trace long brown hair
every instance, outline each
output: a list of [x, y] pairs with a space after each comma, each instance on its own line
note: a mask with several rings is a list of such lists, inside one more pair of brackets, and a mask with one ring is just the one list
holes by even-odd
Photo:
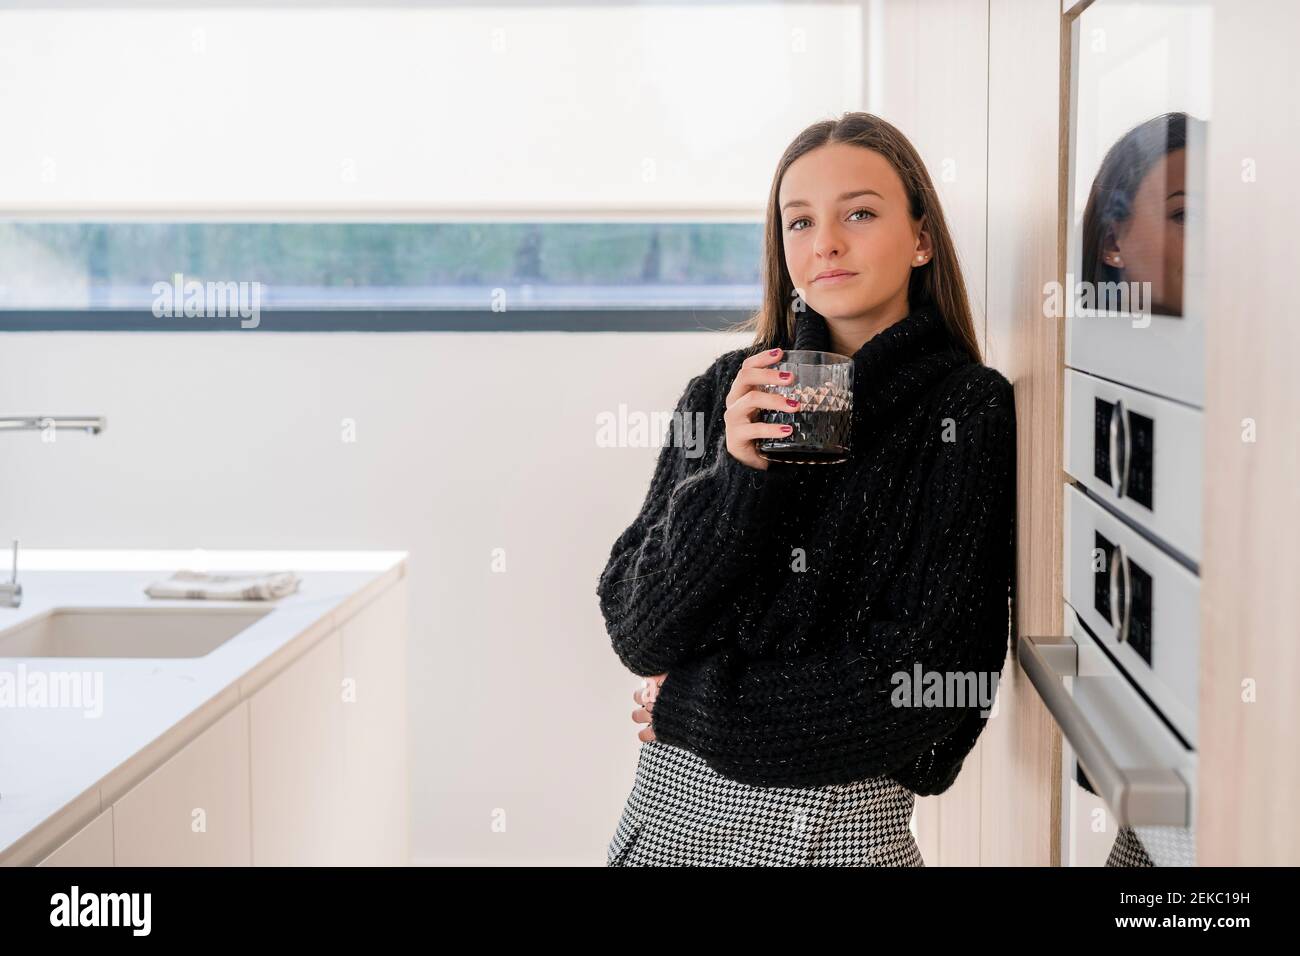
[[925, 265], [912, 268], [908, 290], [909, 310], [928, 305], [940, 313], [955, 345], [965, 350], [977, 363], [983, 360], [974, 330], [969, 303], [957, 254], [930, 176], [914, 147], [896, 127], [874, 114], [848, 111], [835, 120], [818, 121], [801, 132], [786, 149], [776, 168], [767, 205], [763, 265], [763, 299], [759, 310], [729, 331], [755, 330], [754, 345], [763, 348], [792, 346], [795, 331], [794, 286], [785, 263], [779, 193], [783, 178], [790, 165], [805, 153], [828, 143], [846, 143], [880, 153], [900, 175], [913, 219], [924, 218], [933, 242], [933, 256]]

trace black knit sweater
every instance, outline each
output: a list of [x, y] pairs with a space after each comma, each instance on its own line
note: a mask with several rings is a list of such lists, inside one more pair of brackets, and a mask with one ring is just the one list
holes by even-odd
[[[596, 589], [614, 651], [636, 675], [667, 674], [653, 708], [651, 725], [658, 740], [694, 751], [722, 776], [761, 786], [821, 786], [886, 775], [923, 796], [949, 788], [987, 720], [987, 701], [950, 695], [935, 706], [899, 706], [900, 675], [985, 673], [995, 683], [1007, 654], [1010, 587], [1013, 582], [1015, 494], [1015, 412], [1012, 386], [998, 371], [974, 361], [954, 344], [937, 312], [920, 308], [873, 337], [855, 354], [853, 429], [849, 462], [830, 465], [772, 464], [763, 472], [733, 458], [725, 447], [725, 397], [744, 359], [759, 350], [755, 345], [726, 353], [689, 382], [675, 409], [681, 415], [705, 414], [704, 456], [688, 457], [675, 414], [640, 513], [615, 543]], [[813, 311], [799, 317], [796, 342], [800, 347], [829, 348], [825, 321]]]

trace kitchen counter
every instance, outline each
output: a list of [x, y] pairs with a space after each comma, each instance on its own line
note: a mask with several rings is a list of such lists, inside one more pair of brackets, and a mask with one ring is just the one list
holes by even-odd
[[[407, 552], [305, 552], [83, 551], [31, 550], [21, 552], [19, 579], [25, 595], [21, 608], [0, 607], [0, 655], [6, 632], [55, 608], [228, 607], [274, 610], [205, 656], [186, 658], [40, 658], [0, 657], [0, 677], [15, 689], [20, 678], [33, 672], [92, 673], [103, 680], [99, 710], [43, 706], [0, 698], [0, 865], [37, 862], [202, 732], [405, 574]], [[294, 570], [302, 579], [298, 592], [274, 601], [228, 601], [149, 598], [143, 588], [182, 567], [218, 571]]]

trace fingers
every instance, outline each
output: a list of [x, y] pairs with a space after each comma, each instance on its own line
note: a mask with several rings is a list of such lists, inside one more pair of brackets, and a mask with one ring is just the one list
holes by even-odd
[[745, 359], [727, 398], [727, 408], [724, 414], [728, 449], [734, 458], [751, 467], [765, 471], [768, 463], [756, 452], [755, 443], [763, 439], [784, 437], [792, 431], [789, 425], [756, 421], [760, 410], [795, 412], [802, 407], [799, 401], [775, 391], [769, 391], [768, 387], [793, 384], [793, 373], [768, 367], [782, 360], [785, 353], [779, 348], [756, 354]]
[[641, 687], [634, 691], [633, 696], [634, 701], [644, 706], [652, 707], [663, 680], [668, 675], [662, 674], [644, 678]]
[[776, 392], [756, 389], [743, 394], [724, 414], [724, 420], [729, 427], [742, 426], [748, 421], [753, 421], [755, 411], [763, 409], [788, 412], [798, 411], [803, 405], [798, 399]]
[[726, 405], [728, 409], [746, 393], [763, 385], [774, 385], [791, 384], [793, 380], [793, 373], [767, 367], [781, 362], [785, 352], [779, 348], [758, 353], [744, 360], [727, 396]]
[[768, 391], [766, 386], [789, 384], [793, 374], [765, 367], [779, 361], [783, 352], [777, 350], [775, 356], [771, 351], [760, 353], [745, 360], [728, 397], [728, 406], [724, 416], [728, 449], [733, 457], [752, 468], [766, 470], [768, 463], [756, 452], [755, 443], [761, 439], [785, 437], [792, 431], [790, 425], [755, 421], [760, 410], [795, 412], [802, 407], [799, 401], [775, 391]]
[[647, 725], [644, 729], [638, 732], [638, 739], [644, 742], [656, 739], [651, 726], [653, 705], [663, 680], [667, 673], [644, 678], [642, 687], [633, 692], [633, 698], [637, 703], [643, 705], [632, 711], [632, 718], [634, 722]]
[[761, 439], [789, 437], [792, 430], [791, 426], [773, 423], [754, 422], [736, 428], [734, 432], [737, 442], [742, 443], [746, 452], [751, 452], [753, 457], [762, 460], [754, 448], [754, 442]]
[[784, 354], [784, 350], [777, 348], [761, 351], [745, 359], [742, 363], [742, 369], [768, 366], [780, 362]]
[[790, 412], [798, 411], [802, 407], [800, 402], [777, 393], [756, 390], [745, 394], [724, 414], [729, 447], [734, 446], [747, 450], [754, 440], [784, 437], [793, 429], [787, 424], [759, 421], [755, 418], [761, 409]]

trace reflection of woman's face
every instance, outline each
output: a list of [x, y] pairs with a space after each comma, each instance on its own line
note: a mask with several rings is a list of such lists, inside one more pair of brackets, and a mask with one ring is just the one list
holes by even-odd
[[1183, 309], [1183, 245], [1185, 193], [1185, 150], [1179, 149], [1167, 154], [1153, 164], [1142, 180], [1134, 197], [1132, 216], [1116, 224], [1103, 254], [1106, 262], [1121, 268], [1125, 282], [1150, 282], [1151, 298], [1148, 304], [1153, 312], [1181, 316]]

